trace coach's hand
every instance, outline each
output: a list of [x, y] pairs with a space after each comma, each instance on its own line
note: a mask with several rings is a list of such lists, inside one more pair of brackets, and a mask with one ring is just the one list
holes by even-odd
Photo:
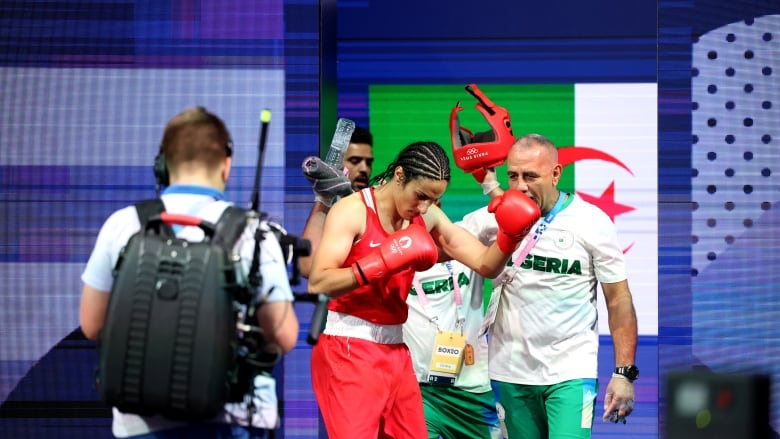
[[633, 383], [624, 377], [613, 375], [607, 387], [604, 402], [604, 407], [603, 420], [610, 421], [615, 423], [620, 422], [625, 423], [625, 419], [633, 412], [635, 399], [635, 391]]

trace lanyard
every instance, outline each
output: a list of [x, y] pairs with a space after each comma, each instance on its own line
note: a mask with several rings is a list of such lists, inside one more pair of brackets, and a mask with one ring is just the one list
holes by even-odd
[[[461, 330], [466, 317], [462, 315], [462, 296], [457, 277], [452, 267], [452, 261], [446, 261], [445, 265], [448, 271], [453, 284], [453, 298], [457, 311], [457, 317], [456, 328], [461, 325]], [[415, 276], [413, 279], [413, 285], [418, 294], [419, 300], [425, 314], [425, 308], [430, 302], [423, 288], [419, 279]], [[439, 330], [436, 316], [433, 318], [427, 317], [433, 322], [434, 322]]]
[[560, 191], [559, 197], [553, 208], [542, 220], [539, 224], [531, 237], [518, 255], [513, 265], [516, 267], [520, 265], [536, 244], [541, 236], [555, 217], [564, 206], [564, 201], [568, 198], [568, 194]]

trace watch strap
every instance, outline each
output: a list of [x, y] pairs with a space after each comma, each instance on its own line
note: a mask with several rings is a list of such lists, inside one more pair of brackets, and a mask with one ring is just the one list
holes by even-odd
[[619, 376], [626, 379], [631, 382], [636, 380], [638, 376], [638, 368], [634, 365], [630, 365], [628, 366], [624, 366], [616, 367], [613, 373], [613, 377]]

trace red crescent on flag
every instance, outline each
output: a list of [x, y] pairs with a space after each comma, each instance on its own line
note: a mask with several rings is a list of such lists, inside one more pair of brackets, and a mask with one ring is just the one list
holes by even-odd
[[[582, 146], [566, 146], [558, 149], [559, 163], [562, 167], [581, 160], [592, 159], [605, 161], [621, 167], [633, 176], [633, 173], [625, 164], [615, 157], [600, 150], [594, 148]], [[596, 198], [579, 193], [584, 198], [589, 198], [598, 205]], [[633, 242], [622, 251], [625, 255], [634, 245]], [[613, 222], [616, 215], [610, 215]]]
[[590, 159], [600, 160], [615, 164], [621, 167], [632, 175], [635, 175], [633, 173], [625, 164], [615, 157], [600, 150], [594, 148], [582, 146], [566, 146], [558, 149], [559, 162], [562, 167], [581, 160]]

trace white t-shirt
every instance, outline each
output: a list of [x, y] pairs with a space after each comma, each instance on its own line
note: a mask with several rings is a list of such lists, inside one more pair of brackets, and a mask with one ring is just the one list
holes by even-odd
[[[129, 206], [114, 212], [105, 222], [98, 235], [96, 243], [81, 277], [85, 284], [102, 291], [110, 291], [113, 284], [112, 272], [122, 248], [133, 234], [140, 230], [140, 224], [135, 206]], [[197, 216], [215, 224], [222, 213], [231, 203], [221, 200], [222, 194], [214, 189], [195, 186], [170, 186], [161, 196], [167, 212]], [[285, 263], [279, 243], [273, 233], [266, 233], [260, 249], [261, 258], [260, 269], [263, 281], [261, 289], [256, 293], [266, 301], [293, 301]], [[186, 425], [160, 416], [144, 417], [114, 410], [112, 432], [117, 437], [128, 437], [179, 426]], [[240, 254], [245, 276], [249, 271], [254, 249], [254, 227], [249, 224], [236, 244], [235, 250]], [[273, 399], [268, 405], [275, 415], [276, 411], [275, 388], [266, 381], [262, 381], [261, 395], [255, 394], [255, 400], [266, 401]], [[201, 241], [205, 236], [199, 227], [174, 227], [177, 236], [192, 241]], [[231, 417], [244, 418], [242, 408], [235, 404], [227, 404], [227, 412], [215, 417], [214, 422], [227, 422]], [[269, 418], [268, 410], [263, 407], [257, 413], [265, 420]], [[276, 421], [275, 417], [273, 423], [266, 426], [253, 422], [254, 427], [275, 428]], [[267, 230], [267, 224], [261, 223], [261, 228]]]
[[[455, 381], [454, 386], [468, 391], [480, 393], [490, 390], [488, 371], [488, 353], [487, 340], [484, 334], [479, 337], [479, 331], [483, 316], [483, 278], [464, 265], [456, 261], [451, 261], [452, 276], [445, 263], [438, 263], [428, 270], [416, 273], [415, 277], [426, 294], [427, 302], [424, 306], [414, 286], [407, 299], [409, 310], [408, 318], [403, 326], [404, 342], [408, 345], [412, 355], [413, 366], [419, 382], [427, 382], [437, 331], [461, 331], [456, 325], [459, 313], [464, 319], [463, 332], [467, 341], [474, 349], [474, 364], [470, 365], [462, 364], [460, 372]], [[454, 290], [454, 278], [459, 283], [462, 300], [460, 307], [456, 305]]]
[[[614, 224], [604, 212], [594, 205], [574, 196], [573, 200], [556, 215], [520, 267], [509, 266], [494, 282], [494, 294], [501, 294], [495, 321], [490, 330], [490, 379], [519, 384], [546, 385], [579, 378], [597, 378], [598, 342], [597, 283], [612, 283], [626, 280], [626, 274], [623, 253], [618, 243]], [[527, 237], [520, 245], [513, 258], [518, 255], [527, 242]]]
[[[475, 393], [482, 393], [490, 390], [488, 371], [488, 353], [487, 338], [486, 334], [478, 335], [484, 317], [483, 308], [483, 292], [484, 278], [460, 262], [454, 260], [450, 262], [451, 272], [446, 263], [437, 263], [427, 271], [415, 273], [415, 284], [418, 280], [425, 293], [428, 303], [424, 305], [420, 300], [419, 294], [414, 287], [408, 296], [409, 314], [407, 321], [403, 326], [404, 340], [409, 347], [412, 355], [413, 366], [419, 382], [427, 382], [437, 332], [437, 328], [444, 331], [455, 331], [459, 313], [464, 319], [463, 331], [467, 343], [474, 348], [474, 365], [461, 365], [461, 370], [453, 386]], [[477, 235], [476, 225], [481, 221], [481, 217], [473, 218], [476, 213], [470, 213], [458, 224], [488, 244], [487, 237]], [[461, 305], [459, 310], [456, 304], [454, 295], [453, 278], [458, 280], [461, 294]], [[493, 215], [482, 209], [486, 215]]]

